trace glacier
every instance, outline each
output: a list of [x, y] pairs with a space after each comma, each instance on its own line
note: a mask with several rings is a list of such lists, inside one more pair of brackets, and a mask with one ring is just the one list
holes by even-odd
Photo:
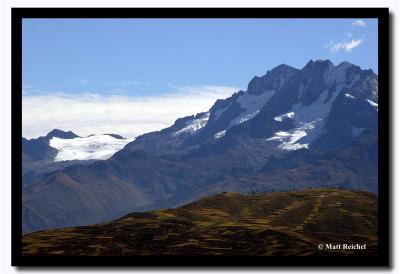
[[49, 145], [57, 150], [58, 150], [57, 154], [54, 160], [55, 162], [77, 160], [105, 160], [109, 158], [124, 147], [125, 145], [134, 140], [134, 138], [120, 139], [115, 138], [109, 135], [94, 135], [86, 137], [81, 137], [70, 139], [63, 139], [55, 137], [49, 140]]

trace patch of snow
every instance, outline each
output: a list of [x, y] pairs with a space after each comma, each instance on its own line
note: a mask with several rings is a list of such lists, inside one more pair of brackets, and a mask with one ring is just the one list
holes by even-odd
[[215, 139], [221, 138], [221, 137], [225, 136], [226, 130], [222, 130], [224, 131], [217, 132], [214, 136]]
[[[251, 119], [256, 116], [259, 112], [260, 111], [256, 111], [252, 113], [244, 116], [242, 117], [241, 115], [238, 119], [234, 119], [238, 122], [235, 124], [240, 124], [246, 121]], [[231, 121], [231, 125], [230, 126], [234, 125]]]
[[369, 99], [366, 99], [367, 102], [376, 109], [378, 109], [378, 104], [375, 102]]
[[290, 112], [279, 116], [274, 117], [275, 122], [276, 121], [281, 122], [286, 119], [292, 119], [294, 117], [295, 113], [294, 112]]
[[[295, 150], [304, 148], [308, 149], [310, 144], [323, 134], [327, 117], [331, 110], [333, 102], [344, 88], [350, 88], [360, 79], [360, 75], [355, 75], [351, 83], [346, 84], [346, 75], [347, 71], [352, 65], [346, 61], [337, 66], [330, 66], [325, 73], [324, 77], [326, 82], [329, 86], [336, 84], [335, 90], [334, 90], [331, 95], [329, 89], [325, 89], [320, 95], [317, 101], [308, 106], [304, 106], [302, 102], [293, 105], [291, 110], [292, 116], [286, 118], [292, 118], [295, 128], [286, 132], [278, 131], [270, 138], [266, 141], [277, 141], [282, 143], [278, 147], [284, 150]], [[299, 99], [301, 97], [304, 87], [300, 85], [299, 92]], [[277, 121], [282, 121], [284, 117], [278, 116], [274, 118]], [[346, 97], [350, 98], [355, 96], [346, 93]]]
[[329, 101], [324, 103], [329, 96], [329, 90], [325, 89], [320, 95], [319, 99], [309, 106], [304, 106], [302, 103], [294, 104], [291, 110], [297, 114], [294, 118], [294, 123], [296, 126], [296, 128], [304, 129], [307, 134], [302, 139], [303, 142], [308, 143], [312, 142], [321, 135], [324, 127], [324, 122], [326, 118], [329, 114], [333, 103], [339, 93], [339, 90], [336, 90], [332, 95]]
[[186, 122], [186, 126], [178, 131], [172, 134], [173, 136], [177, 136], [184, 133], [193, 134], [203, 127], [205, 127], [208, 121], [210, 114], [211, 113], [207, 112], [199, 118], [197, 119], [193, 119]]
[[274, 136], [268, 139], [267, 140], [267, 141], [271, 141], [273, 140], [281, 142], [281, 143], [278, 147], [283, 150], [290, 151], [301, 149], [303, 148], [308, 149], [310, 143], [306, 143], [300, 144], [296, 142], [298, 141], [304, 137], [307, 136], [307, 130], [311, 130], [316, 127], [315, 126], [315, 121], [312, 122], [307, 124], [305, 124], [289, 132], [281, 131], [276, 132]]
[[307, 149], [309, 148], [309, 144], [305, 144], [291, 143], [282, 143], [284, 144], [280, 145], [280, 148], [284, 150], [291, 151], [302, 149], [305, 148], [303, 149]]
[[345, 95], [346, 98], [355, 99], [357, 98], [347, 93]]
[[276, 132], [274, 136], [266, 140], [268, 141], [275, 140], [279, 140], [281, 141], [291, 136], [291, 133], [283, 131], [280, 131]]
[[361, 128], [353, 127], [352, 125], [351, 132], [352, 137], [353, 137], [357, 138], [365, 129], [366, 128]]
[[[320, 95], [317, 101], [308, 106], [304, 106], [302, 103], [298, 103], [292, 106], [292, 112], [296, 113], [293, 117], [295, 128], [290, 130], [287, 135], [282, 138], [282, 133], [278, 132], [271, 138], [267, 139], [268, 142], [274, 140], [282, 142], [278, 147], [284, 150], [295, 150], [303, 148], [308, 148], [310, 143], [311, 143], [324, 133], [325, 121], [331, 110], [333, 103], [343, 88], [350, 87], [360, 78], [356, 76], [351, 83], [347, 85], [344, 83], [338, 83], [335, 90], [329, 99], [329, 90], [325, 89]], [[341, 66], [347, 66], [345, 64]]]
[[271, 90], [270, 91], [266, 91], [261, 94], [257, 95], [253, 94], [245, 93], [237, 99], [237, 101], [242, 109], [245, 109], [245, 111], [241, 113], [235, 118], [231, 121], [229, 127], [235, 126], [255, 117], [259, 112], [267, 103], [275, 93], [275, 91]]
[[292, 106], [292, 112], [297, 115], [293, 115], [293, 121], [295, 125], [295, 128], [290, 130], [286, 135], [282, 136], [282, 132], [278, 132], [271, 138], [267, 139], [268, 142], [274, 140], [282, 142], [278, 147], [284, 150], [296, 150], [309, 147], [309, 145], [323, 133], [325, 121], [330, 112], [333, 103], [340, 91], [345, 85], [337, 85], [336, 91], [331, 96], [329, 101], [325, 102], [329, 96], [329, 91], [327, 88], [320, 94], [319, 99], [309, 106], [305, 106], [301, 103], [298, 103]]
[[93, 135], [86, 137], [81, 137], [70, 139], [63, 139], [55, 137], [49, 140], [49, 145], [54, 148], [58, 150], [58, 152], [55, 158], [56, 162], [60, 161], [81, 160], [90, 160], [95, 159], [100, 160], [104, 160], [109, 158], [118, 151], [122, 149], [125, 145], [134, 140], [135, 139], [118, 139], [108, 135]]

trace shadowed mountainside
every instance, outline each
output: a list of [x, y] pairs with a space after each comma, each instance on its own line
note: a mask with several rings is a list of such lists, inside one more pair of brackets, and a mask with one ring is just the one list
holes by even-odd
[[[168, 209], [142, 213], [132, 213], [120, 219], [104, 224], [67, 228], [36, 232], [23, 236], [23, 256], [52, 255], [73, 255], [84, 256], [111, 255], [118, 256], [141, 255], [259, 255], [263, 256], [276, 255], [376, 255], [377, 245], [377, 197], [369, 192], [332, 189], [310, 189], [299, 191], [245, 195], [230, 193], [224, 193], [205, 198], [176, 209]], [[318, 244], [366, 244], [367, 250], [318, 250]]]

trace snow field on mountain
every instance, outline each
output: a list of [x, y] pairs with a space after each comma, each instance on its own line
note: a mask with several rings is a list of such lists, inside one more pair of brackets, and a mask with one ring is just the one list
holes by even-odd
[[63, 139], [55, 137], [52, 138], [49, 143], [50, 146], [58, 150], [58, 152], [55, 158], [56, 162], [60, 161], [81, 160], [94, 160], [92, 159], [104, 160], [110, 158], [113, 154], [122, 149], [125, 145], [134, 140], [135, 139], [117, 139], [111, 136], [107, 135], [95, 135], [87, 137], [81, 137], [70, 139]]
[[174, 133], [173, 132], [173, 136], [177, 136], [181, 134], [186, 133], [192, 134], [194, 133], [205, 126], [207, 124], [210, 114], [209, 112], [208, 112], [204, 114], [204, 115], [197, 119], [193, 119], [187, 122], [185, 127]]

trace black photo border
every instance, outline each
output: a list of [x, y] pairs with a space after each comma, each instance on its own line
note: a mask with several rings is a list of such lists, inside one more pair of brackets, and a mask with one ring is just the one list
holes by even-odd
[[[390, 97], [389, 82], [389, 8], [384, 8], [11, 8], [12, 22], [12, 149], [12, 255], [11, 265], [16, 266], [161, 266], [223, 266], [227, 267], [236, 266], [283, 266], [287, 267], [300, 266], [389, 266], [389, 210], [390, 164], [389, 149], [390, 139], [389, 131], [390, 119], [389, 101]], [[22, 159], [21, 147], [22, 127], [22, 21], [26, 18], [175, 18], [313, 18], [374, 18], [378, 19], [378, 57], [379, 79], [378, 83], [379, 93], [379, 139], [378, 170], [379, 182], [378, 191], [379, 195], [378, 204], [378, 256], [307, 256], [303, 257], [291, 256], [258, 257], [248, 256], [244, 257], [236, 256], [171, 256], [167, 257], [161, 256], [117, 256], [113, 257], [99, 256], [22, 256]]]

